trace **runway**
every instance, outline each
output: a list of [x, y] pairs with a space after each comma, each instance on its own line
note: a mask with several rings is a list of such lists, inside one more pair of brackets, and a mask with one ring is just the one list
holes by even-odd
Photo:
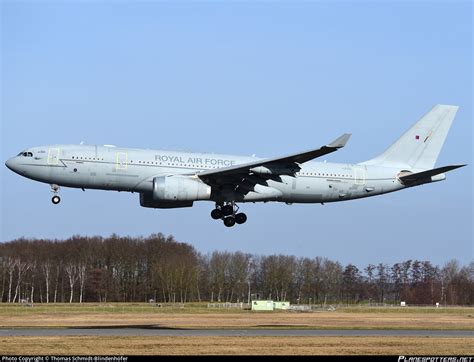
[[268, 336], [283, 337], [281, 336], [304, 337], [344, 336], [351, 337], [362, 336], [366, 337], [371, 336], [401, 336], [408, 337], [412, 336], [421, 337], [474, 337], [474, 330], [365, 330], [339, 330], [333, 329], [327, 330], [305, 329], [168, 329], [150, 326], [138, 327], [117, 327], [111, 326], [98, 328], [94, 327], [78, 328], [5, 328], [0, 329], [0, 337], [13, 336], [127, 336], [170, 336], [183, 337], [187, 336], [192, 337], [206, 336], [211, 337], [237, 337], [241, 336], [260, 337]]

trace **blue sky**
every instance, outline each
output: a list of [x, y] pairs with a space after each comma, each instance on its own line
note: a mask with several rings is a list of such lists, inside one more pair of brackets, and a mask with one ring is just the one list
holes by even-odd
[[[1, 149], [3, 161], [29, 146], [58, 143], [115, 144], [121, 146], [214, 152], [272, 157], [320, 146], [347, 131], [354, 134], [345, 149], [326, 157], [329, 162], [360, 162], [379, 154], [437, 102], [461, 106], [437, 165], [472, 163], [472, 2], [287, 2], [25, 2], [2, 1], [1, 6], [2, 41], [1, 58]], [[63, 189], [61, 206], [51, 205], [49, 186], [24, 179], [1, 166], [1, 240], [5, 241], [22, 236], [32, 237], [65, 238], [75, 234], [98, 235], [146, 235], [156, 232], [174, 235], [178, 240], [193, 244], [199, 251], [236, 250], [259, 254], [281, 253], [302, 256], [322, 256], [363, 267], [369, 263], [392, 263], [408, 259], [420, 259], [442, 264], [453, 257], [467, 265], [473, 258], [473, 181], [471, 165], [448, 174], [447, 181], [374, 198], [325, 205], [241, 204], [250, 219], [245, 225], [229, 229], [208, 217], [213, 203], [199, 202], [192, 209], [156, 210], [140, 208], [137, 194]]]

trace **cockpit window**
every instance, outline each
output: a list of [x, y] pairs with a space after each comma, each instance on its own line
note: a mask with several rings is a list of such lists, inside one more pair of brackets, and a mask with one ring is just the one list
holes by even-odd
[[29, 157], [33, 157], [33, 153], [31, 152], [20, 152], [17, 156]]

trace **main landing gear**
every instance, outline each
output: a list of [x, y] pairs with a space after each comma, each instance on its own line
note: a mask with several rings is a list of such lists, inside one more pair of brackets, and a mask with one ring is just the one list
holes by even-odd
[[56, 205], [60, 203], [61, 199], [59, 195], [60, 187], [57, 185], [53, 184], [52, 186], [51, 184], [51, 191], [53, 192], [54, 196], [52, 198], [52, 203]]
[[237, 213], [239, 209], [235, 202], [231, 202], [224, 205], [216, 203], [216, 208], [211, 211], [211, 217], [216, 220], [218, 219], [222, 219], [226, 227], [231, 227], [236, 224], [242, 224], [247, 221], [247, 217], [245, 213]]

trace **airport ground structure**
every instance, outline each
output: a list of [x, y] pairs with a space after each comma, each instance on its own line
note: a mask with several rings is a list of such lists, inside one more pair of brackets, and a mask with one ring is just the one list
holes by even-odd
[[109, 303], [113, 302], [162, 303], [190, 303], [194, 302], [229, 303], [247, 303], [252, 299], [287, 301], [294, 305], [300, 304], [325, 306], [334, 305], [399, 305], [403, 301], [407, 306], [418, 305], [436, 306], [461, 305], [474, 306], [474, 263], [462, 267], [454, 259], [441, 266], [434, 265], [429, 261], [408, 260], [390, 265], [376, 262], [361, 268], [351, 264], [347, 265], [321, 257], [306, 258], [284, 255], [253, 255], [240, 252], [216, 252], [208, 254], [201, 254], [189, 244], [177, 242], [170, 236], [155, 234], [144, 238], [121, 237], [114, 235], [107, 238], [75, 236], [66, 240], [36, 240], [20, 239], [0, 244], [0, 300], [4, 303]]

